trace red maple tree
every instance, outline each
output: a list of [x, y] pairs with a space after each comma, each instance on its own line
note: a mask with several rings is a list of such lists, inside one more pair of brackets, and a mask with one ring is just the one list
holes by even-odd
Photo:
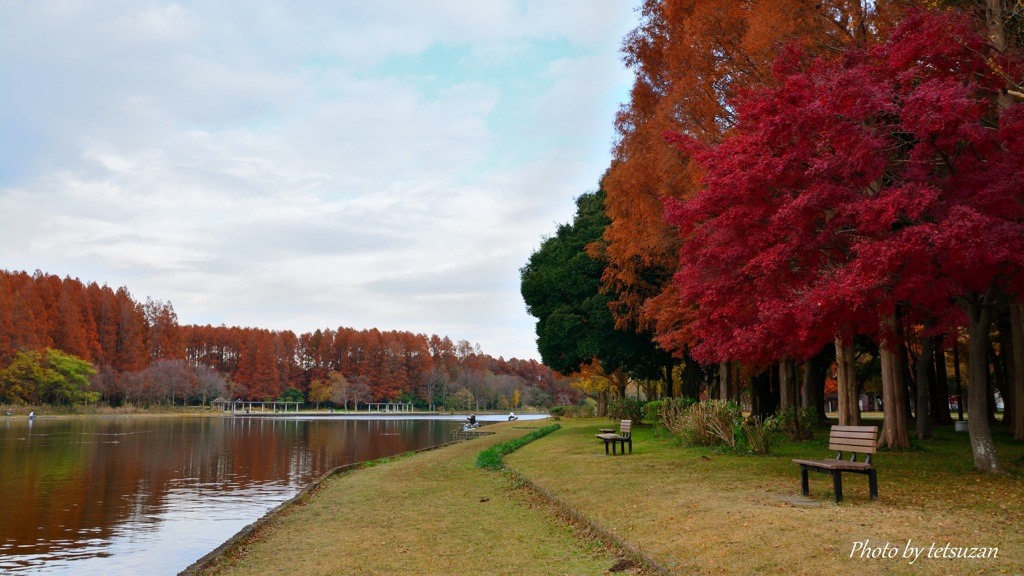
[[[888, 349], [895, 338], [884, 329], [898, 309], [935, 320], [937, 325], [969, 325], [972, 345], [972, 397], [986, 398], [985, 354], [994, 300], [1019, 295], [1024, 287], [1024, 207], [1020, 183], [1024, 177], [1024, 107], [998, 104], [1008, 82], [1021, 77], [1022, 64], [1008, 56], [995, 53], [961, 13], [912, 13], [885, 42], [868, 50], [848, 49], [840, 59], [805, 59], [794, 46], [775, 63], [776, 86], [746, 93], [737, 103], [738, 127], [719, 146], [705, 147], [689, 136], [669, 132], [665, 137], [697, 161], [704, 171], [704, 188], [693, 201], [666, 201], [666, 220], [679, 228], [684, 242], [676, 280], [682, 304], [692, 309], [691, 333], [701, 335], [692, 350], [695, 357], [708, 361], [734, 359], [763, 363], [789, 357], [806, 358], [839, 334], [873, 334]], [[982, 401], [971, 403], [971, 433], [976, 465], [982, 470], [998, 470]]]

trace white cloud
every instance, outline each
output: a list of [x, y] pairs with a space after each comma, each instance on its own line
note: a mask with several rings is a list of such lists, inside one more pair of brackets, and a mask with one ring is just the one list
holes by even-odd
[[594, 188], [608, 161], [615, 107], [630, 82], [616, 51], [633, 18], [630, 6], [617, 1], [470, 1], [341, 3], [325, 2], [112, 2], [0, 3], [0, 69], [6, 84], [0, 114], [0, 261], [5, 268], [44, 271], [128, 288], [137, 296], [172, 301], [182, 322], [255, 326], [302, 331], [339, 326], [411, 330], [478, 342], [492, 355], [535, 357], [533, 326], [518, 295], [518, 270], [554, 225], [571, 219], [574, 197]]

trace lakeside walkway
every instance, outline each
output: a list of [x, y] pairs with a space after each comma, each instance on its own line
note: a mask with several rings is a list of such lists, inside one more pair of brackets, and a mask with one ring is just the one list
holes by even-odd
[[[605, 419], [561, 420], [563, 428], [505, 457], [509, 467], [596, 527], [644, 553], [671, 574], [1020, 574], [1024, 561], [1024, 483], [1019, 470], [1000, 476], [971, 473], [969, 457], [928, 458], [919, 451], [881, 453], [879, 460], [880, 500], [869, 501], [866, 482], [849, 482], [842, 505], [831, 503], [825, 479], [812, 484], [811, 498], [800, 497], [799, 470], [789, 460], [796, 454], [806, 456], [813, 443], [789, 444], [771, 456], [739, 456], [677, 447], [672, 440], [655, 438], [649, 427], [636, 430], [633, 456], [605, 456], [602, 445], [592, 435]], [[303, 504], [290, 506], [207, 574], [243, 575], [250, 574], [603, 574], [616, 565], [616, 555], [598, 540], [574, 532], [551, 505], [510, 476], [474, 468], [475, 456], [488, 446], [523, 436], [551, 421], [490, 424], [491, 435], [332, 477]], [[932, 545], [998, 549], [997, 557], [971, 559], [927, 558]], [[950, 434], [928, 448], [959, 454], [967, 438]], [[855, 553], [859, 543], [863, 550], [886, 545], [900, 550], [893, 558], [873, 558]], [[1024, 460], [1024, 449], [1017, 443], [1003, 453], [1007, 461]], [[903, 555], [912, 549], [924, 552], [913, 563]]]

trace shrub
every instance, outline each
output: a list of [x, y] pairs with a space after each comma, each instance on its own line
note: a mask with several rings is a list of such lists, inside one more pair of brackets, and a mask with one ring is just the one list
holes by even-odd
[[758, 454], [767, 454], [774, 442], [779, 425], [777, 418], [773, 417], [763, 420], [756, 418], [743, 419], [741, 408], [736, 403], [717, 400], [711, 400], [695, 403], [692, 399], [664, 399], [661, 404], [660, 415], [662, 424], [683, 442], [691, 446], [724, 446], [735, 449], [741, 440], [751, 452]]
[[802, 408], [790, 407], [778, 411], [776, 415], [777, 426], [779, 431], [787, 435], [790, 439], [798, 441], [809, 439], [813, 437], [813, 428], [817, 420], [817, 411], [813, 408]]
[[659, 420], [662, 426], [681, 440], [684, 434], [684, 430], [686, 426], [686, 412], [690, 406], [694, 403], [694, 400], [687, 398], [667, 398], [660, 401], [659, 414]]
[[769, 417], [763, 420], [759, 418], [752, 417], [745, 420], [742, 425], [748, 448], [755, 454], [768, 454], [775, 438], [779, 423], [776, 417]]
[[693, 404], [682, 412], [674, 424], [676, 429], [672, 431], [679, 435], [686, 444], [693, 446], [717, 446], [724, 445], [734, 449], [737, 441], [737, 429], [740, 425], [742, 415], [739, 407], [736, 403], [717, 400], [710, 400]]
[[540, 429], [536, 430], [522, 437], [502, 443], [494, 445], [478, 454], [475, 464], [477, 468], [486, 468], [492, 470], [499, 470], [504, 467], [503, 456], [508, 454], [525, 445], [533, 441], [560, 429], [560, 424], [556, 424]]
[[280, 396], [279, 401], [288, 402], [295, 402], [304, 403], [305, 399], [303, 393], [298, 389], [294, 387], [290, 387]]
[[617, 398], [608, 402], [608, 415], [610, 419], [617, 420], [630, 420], [635, 424], [641, 424], [643, 417], [645, 403], [639, 399], [633, 398]]
[[647, 402], [644, 406], [643, 415], [643, 421], [650, 423], [655, 424], [655, 434], [658, 435], [664, 428], [661, 419], [662, 400], [661, 400]]
[[552, 406], [548, 411], [551, 416], [556, 419], [563, 417], [570, 418], [589, 417], [595, 415], [595, 407], [588, 405], [573, 405], [571, 406]]
[[591, 417], [596, 415], [596, 407], [592, 405], [576, 405], [574, 406], [567, 406], [565, 412], [566, 417]]

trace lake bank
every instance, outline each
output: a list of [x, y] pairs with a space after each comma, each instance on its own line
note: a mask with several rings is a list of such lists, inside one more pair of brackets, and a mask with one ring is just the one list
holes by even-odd
[[[220, 408], [192, 406], [184, 407], [173, 407], [163, 406], [145, 407], [129, 406], [113, 408], [106, 406], [76, 406], [74, 409], [41, 405], [0, 405], [0, 421], [6, 418], [11, 419], [25, 418], [34, 413], [35, 417], [58, 418], [74, 417], [149, 416], [228, 416], [274, 418], [347, 418], [376, 420], [383, 419], [420, 419], [465, 420], [471, 412], [411, 411], [381, 411], [353, 410], [349, 411], [335, 410], [268, 411], [234, 412]], [[504, 412], [487, 413], [483, 412], [476, 412], [477, 418], [483, 423], [491, 423], [508, 421], [508, 414]], [[517, 420], [535, 420], [549, 417], [547, 413], [527, 412], [517, 415]]]
[[[800, 497], [799, 470], [791, 458], [827, 455], [823, 440], [781, 444], [772, 456], [744, 456], [676, 446], [673, 440], [657, 438], [648, 426], [636, 430], [633, 456], [606, 456], [594, 433], [607, 419], [566, 419], [562, 429], [505, 457], [508, 466], [560, 504], [556, 507], [521, 488], [522, 480], [473, 468], [475, 454], [491, 445], [527, 434], [546, 422], [489, 425], [498, 434], [328, 479], [314, 495], [278, 515], [257, 536], [236, 549], [205, 574], [311, 574], [450, 573], [591, 574], [609, 570], [617, 560], [599, 538], [577, 536], [558, 515], [568, 509], [593, 526], [641, 551], [672, 574], [745, 574], [749, 573], [826, 574], [888, 574], [1015, 573], [1024, 562], [1024, 541], [1018, 529], [1024, 522], [1024, 446], [1000, 438], [998, 447], [1010, 474], [995, 476], [973, 473], [966, 435], [939, 429], [936, 439], [916, 444], [913, 451], [878, 454], [880, 497], [874, 503], [868, 498], [866, 481], [858, 475], [847, 479], [843, 504], [832, 503], [828, 476], [811, 477], [811, 498]], [[995, 557], [969, 559], [927, 556], [948, 544], [952, 548], [999, 549]], [[898, 558], [871, 558], [873, 547], [900, 548]], [[901, 554], [921, 550], [915, 563]], [[854, 549], [866, 541], [864, 557]]]

